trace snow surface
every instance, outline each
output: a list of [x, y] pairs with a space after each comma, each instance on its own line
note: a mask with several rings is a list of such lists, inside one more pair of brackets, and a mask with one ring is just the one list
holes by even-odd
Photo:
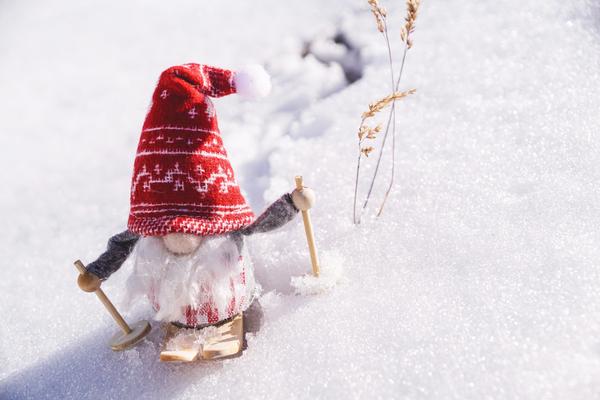
[[[263, 398], [588, 399], [600, 398], [600, 188], [599, 6], [591, 0], [424, 1], [402, 88], [418, 88], [418, 92], [398, 105], [398, 170], [396, 187], [381, 220], [368, 216], [358, 229], [350, 224], [357, 126], [367, 103], [387, 93], [386, 50], [363, 1], [190, 1], [113, 1], [0, 2], [0, 178], [1, 262], [0, 274], [0, 399]], [[249, 244], [263, 291], [264, 323], [241, 358], [216, 363], [175, 366], [158, 363], [159, 329], [134, 350], [116, 354], [105, 345], [116, 328], [95, 297], [78, 290], [73, 260], [91, 261], [102, 251], [108, 237], [124, 228], [127, 216], [130, 175], [139, 132], [155, 81], [163, 68], [188, 61], [231, 67], [260, 62], [273, 77], [273, 91], [267, 99], [251, 103], [232, 96], [215, 101], [224, 138], [240, 182], [257, 211], [293, 187], [293, 176], [300, 173], [319, 196], [312, 214], [319, 247], [344, 257], [343, 281], [319, 296], [296, 296], [290, 278], [310, 271], [300, 218], [275, 234], [253, 237]], [[119, 304], [130, 269], [130, 262], [104, 285], [109, 296]], [[402, 2], [383, 1], [397, 33], [404, 13]], [[145, 308], [125, 314], [130, 322], [148, 316]], [[342, 31], [353, 50], [331, 40]], [[350, 72], [363, 77], [348, 87], [345, 76]], [[382, 179], [374, 204], [381, 199]]]

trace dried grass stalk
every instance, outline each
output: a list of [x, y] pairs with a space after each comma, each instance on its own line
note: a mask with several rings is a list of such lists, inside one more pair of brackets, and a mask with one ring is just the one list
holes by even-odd
[[[395, 101], [415, 93], [415, 88], [402, 93], [398, 91], [405, 63], [407, 51], [413, 46], [412, 37], [421, 0], [406, 0], [407, 14], [400, 34], [402, 41], [405, 45], [400, 65], [400, 71], [396, 81], [395, 79], [391, 48], [387, 26], [387, 13], [377, 0], [367, 0], [375, 17], [378, 31], [383, 34], [388, 50], [391, 80], [391, 89], [393, 93], [369, 105], [368, 111], [364, 112], [358, 132], [358, 152], [354, 195], [353, 220], [355, 224], [360, 223], [362, 213], [366, 208], [370, 199], [379, 170], [390, 127], [392, 128], [392, 175], [382, 203], [377, 216], [381, 215], [384, 206], [393, 186], [395, 171], [395, 146], [396, 140], [395, 119]], [[363, 206], [357, 216], [357, 208], [358, 184], [360, 174], [361, 160], [363, 156], [367, 157], [375, 149], [371, 146], [362, 147], [364, 139], [375, 139], [381, 130], [381, 125], [371, 128], [365, 125], [365, 121], [380, 112], [391, 103], [391, 108], [376, 165]]]

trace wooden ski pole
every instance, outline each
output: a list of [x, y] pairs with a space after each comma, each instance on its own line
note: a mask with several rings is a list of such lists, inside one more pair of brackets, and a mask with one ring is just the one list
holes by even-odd
[[[119, 326], [122, 332], [118, 332], [111, 338], [110, 343], [111, 348], [116, 351], [126, 350], [142, 340], [151, 330], [151, 326], [149, 322], [144, 320], [139, 321], [130, 326], [127, 323], [116, 309], [115, 307], [105, 294], [101, 288], [99, 288], [94, 292]], [[73, 263], [81, 275], [88, 271], [79, 259]]]
[[[119, 326], [125, 334], [131, 334], [132, 330], [112, 303], [105, 294], [101, 288], [99, 288], [94, 292]], [[86, 268], [80, 260], [75, 260], [74, 264], [80, 273], [83, 274], [87, 272]]]
[[[309, 210], [304, 210], [306, 211], [301, 211], [303, 219], [304, 226], [308, 244], [313, 274], [314, 276], [318, 277], [320, 273], [318, 256], [316, 247], [315, 242], [312, 224], [311, 222]], [[302, 176], [295, 176], [296, 189], [300, 191], [303, 189], [303, 180]]]

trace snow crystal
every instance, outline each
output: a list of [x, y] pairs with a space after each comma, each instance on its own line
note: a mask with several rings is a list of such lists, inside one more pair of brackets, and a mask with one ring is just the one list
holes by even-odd
[[143, 367], [143, 362], [140, 357], [139, 351], [135, 348], [131, 348], [123, 352], [123, 357], [126, 361], [127, 363], [130, 367], [139, 368]]

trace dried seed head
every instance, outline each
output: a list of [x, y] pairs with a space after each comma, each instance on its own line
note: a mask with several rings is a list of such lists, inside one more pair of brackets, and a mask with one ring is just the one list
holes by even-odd
[[378, 31], [383, 33], [385, 29], [385, 19], [387, 14], [386, 10], [380, 6], [378, 0], [367, 0], [369, 5], [371, 6], [371, 11], [375, 17]]
[[369, 146], [361, 149], [361, 153], [368, 157], [370, 153], [374, 150], [374, 148], [370, 146]]
[[369, 128], [366, 138], [369, 139], [376, 139], [377, 135], [381, 130], [382, 128], [381, 124], [378, 124], [377, 126], [373, 128]]
[[412, 41], [411, 34], [414, 32], [416, 20], [418, 14], [418, 10], [420, 5], [420, 0], [407, 0], [407, 15], [405, 18], [406, 23], [402, 28], [400, 34], [402, 41], [406, 43], [408, 50], [412, 47], [413, 42]]
[[369, 129], [367, 126], [363, 125], [361, 125], [358, 132], [358, 137], [359, 141], [362, 141], [366, 134], [367, 136]]
[[376, 139], [376, 135], [380, 132], [382, 128], [381, 124], [378, 124], [376, 127], [372, 128], [368, 126], [363, 124], [359, 129], [358, 135], [359, 141], [360, 142], [362, 142], [364, 138], [369, 139]]
[[369, 104], [369, 110], [362, 114], [362, 118], [365, 119], [372, 117], [383, 109], [388, 105], [393, 102], [397, 100], [405, 97], [416, 92], [416, 89], [411, 89], [404, 92], [397, 92], [387, 96], [373, 103]]

